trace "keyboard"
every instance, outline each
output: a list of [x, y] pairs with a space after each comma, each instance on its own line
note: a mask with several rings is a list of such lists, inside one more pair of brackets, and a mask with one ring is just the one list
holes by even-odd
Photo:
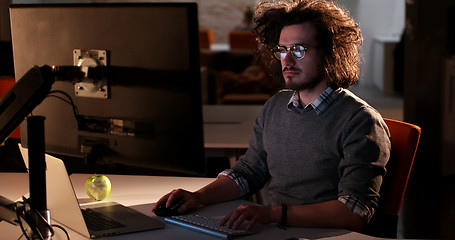
[[239, 236], [251, 234], [254, 233], [251, 231], [247, 231], [243, 229], [236, 229], [238, 230], [231, 229], [226, 226], [220, 226], [220, 221], [216, 219], [203, 216], [199, 215], [178, 215], [176, 216], [170, 216], [165, 218], [165, 221], [171, 223], [190, 229], [221, 238], [230, 239]]
[[91, 209], [81, 209], [82, 211], [83, 216], [88, 228], [89, 228], [96, 231], [106, 230], [124, 227], [126, 226], [116, 221], [111, 219], [103, 214], [96, 212]]

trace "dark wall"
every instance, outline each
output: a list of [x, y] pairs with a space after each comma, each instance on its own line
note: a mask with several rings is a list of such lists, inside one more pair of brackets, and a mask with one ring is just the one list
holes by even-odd
[[451, 0], [416, 0], [407, 2], [406, 11], [405, 56], [404, 71], [404, 120], [419, 125], [422, 129], [421, 139], [411, 176], [402, 210], [403, 233], [405, 238], [436, 238], [455, 239], [454, 227], [455, 204], [453, 199], [455, 188], [454, 176], [443, 176], [441, 169], [442, 158], [441, 153], [442, 133], [444, 129], [442, 124], [443, 110], [443, 93], [444, 67], [445, 59], [451, 55], [448, 47], [449, 29], [455, 29], [453, 25], [449, 26], [448, 6], [455, 6], [455, 1]]

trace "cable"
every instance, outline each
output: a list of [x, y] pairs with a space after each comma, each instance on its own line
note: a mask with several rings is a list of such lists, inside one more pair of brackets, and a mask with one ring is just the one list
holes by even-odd
[[[26, 218], [25, 217], [25, 207], [24, 202], [16, 202], [15, 205], [16, 211], [17, 221], [21, 229], [23, 236], [25, 236], [27, 240], [31, 240], [31, 237], [28, 235], [23, 223], [22, 224], [22, 219]], [[18, 206], [18, 204], [22, 204], [22, 207]], [[26, 220], [26, 223], [30, 225]], [[32, 231], [36, 231], [33, 229], [32, 227]]]
[[[22, 219], [25, 221], [35, 235], [39, 237], [40, 240], [45, 240], [41, 232], [36, 225], [31, 217], [30, 218], [29, 212], [31, 211], [39, 217], [45, 223], [45, 227], [50, 231], [52, 237], [55, 233], [53, 227], [56, 227], [62, 230], [65, 234], [68, 240], [70, 239], [68, 232], [60, 225], [50, 225], [45, 217], [44, 217], [35, 209], [31, 209], [27, 198], [23, 197], [23, 202], [16, 202], [15, 205], [17, 219], [16, 221], [19, 225], [21, 229], [23, 236], [28, 240], [32, 240], [32, 238], [28, 235], [23, 222], [22, 223]], [[19, 206], [20, 203], [23, 206]]]
[[22, 219], [20, 215], [20, 212], [22, 212], [20, 209], [24, 208], [22, 206], [22, 208], [18, 206], [19, 203], [24, 204], [21, 202], [16, 202], [15, 205], [17, 220], [18, 223], [20, 227], [23, 234], [23, 236], [25, 236], [27, 240], [30, 240], [30, 237], [28, 236], [26, 231], [22, 223], [22, 222], [21, 218]]
[[29, 200], [24, 197], [23, 198], [23, 202], [18, 202], [22, 204], [22, 207], [18, 207], [16, 203], [16, 213], [18, 220], [20, 226], [24, 236], [28, 239], [32, 238], [28, 235], [23, 223], [21, 219], [24, 219], [27, 224], [31, 230], [35, 235], [39, 237], [39, 239], [44, 240], [44, 238], [42, 234], [32, 218], [30, 214], [30, 211], [32, 211], [43, 220], [44, 220], [46, 226], [49, 231], [51, 231], [51, 237], [54, 233], [52, 227], [48, 224], [47, 219], [46, 219], [35, 209], [30, 208], [30, 205], [28, 201]]
[[[76, 120], [80, 119], [77, 106], [74, 103], [70, 95], [63, 91], [59, 90], [53, 90], [52, 92], [51, 90], [47, 97], [54, 97], [63, 101], [66, 103], [71, 105], [73, 110], [73, 114], [74, 114]], [[55, 93], [59, 93], [65, 96], [68, 100], [66, 100], [63, 98], [52, 94], [54, 94]]]
[[51, 226], [56, 227], [62, 230], [65, 234], [68, 240], [70, 240], [70, 238], [68, 232], [65, 230], [67, 229], [65, 229], [61, 226], [59, 225], [55, 225], [55, 224]]

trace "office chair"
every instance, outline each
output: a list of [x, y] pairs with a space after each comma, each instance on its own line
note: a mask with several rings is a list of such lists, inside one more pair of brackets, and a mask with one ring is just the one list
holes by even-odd
[[231, 49], [237, 49], [256, 50], [258, 47], [258, 45], [255, 38], [253, 33], [251, 31], [247, 30], [234, 30], [236, 31], [231, 31], [229, 34], [229, 44]]
[[384, 178], [380, 191], [380, 195], [379, 206], [369, 225], [365, 228], [364, 233], [370, 235], [378, 237], [393, 238], [397, 238], [397, 229], [398, 219], [406, 188], [416, 152], [420, 137], [421, 131], [420, 127], [404, 122], [388, 119], [384, 119], [389, 129], [391, 136], [391, 153], [389, 161], [386, 166], [387, 172]]
[[[15, 78], [13, 77], [8, 77], [4, 76], [6, 77], [0, 77], [0, 98], [4, 96], [15, 83]], [[20, 139], [20, 127], [18, 127], [10, 134], [9, 138], [16, 139]]]
[[213, 30], [209, 29], [199, 29], [199, 38], [200, 48], [203, 49], [209, 49], [212, 44], [214, 44], [215, 40], [214, 39], [214, 35]]

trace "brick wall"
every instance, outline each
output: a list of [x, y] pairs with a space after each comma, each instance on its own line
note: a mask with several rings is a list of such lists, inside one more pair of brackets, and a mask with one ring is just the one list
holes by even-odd
[[200, 28], [208, 28], [214, 30], [215, 39], [215, 43], [228, 43], [228, 35], [231, 30], [242, 23], [245, 10], [249, 7], [255, 8], [256, 4], [256, 0], [197, 0], [199, 8], [199, 20]]
[[[1, 0], [2, 5], [0, 5], [0, 9], [7, 13], [6, 10], [8, 5], [8, 1], [15, 3], [73, 3], [77, 2], [84, 3], [94, 3], [117, 2], [194, 2], [198, 2], [199, 18], [200, 28], [206, 28], [214, 30], [215, 39], [215, 43], [228, 43], [228, 35], [230, 31], [238, 25], [242, 23], [243, 18], [243, 14], [247, 7], [252, 7], [253, 9], [260, 0]], [[0, 29], [3, 29], [3, 25], [9, 25], [1, 23]]]

